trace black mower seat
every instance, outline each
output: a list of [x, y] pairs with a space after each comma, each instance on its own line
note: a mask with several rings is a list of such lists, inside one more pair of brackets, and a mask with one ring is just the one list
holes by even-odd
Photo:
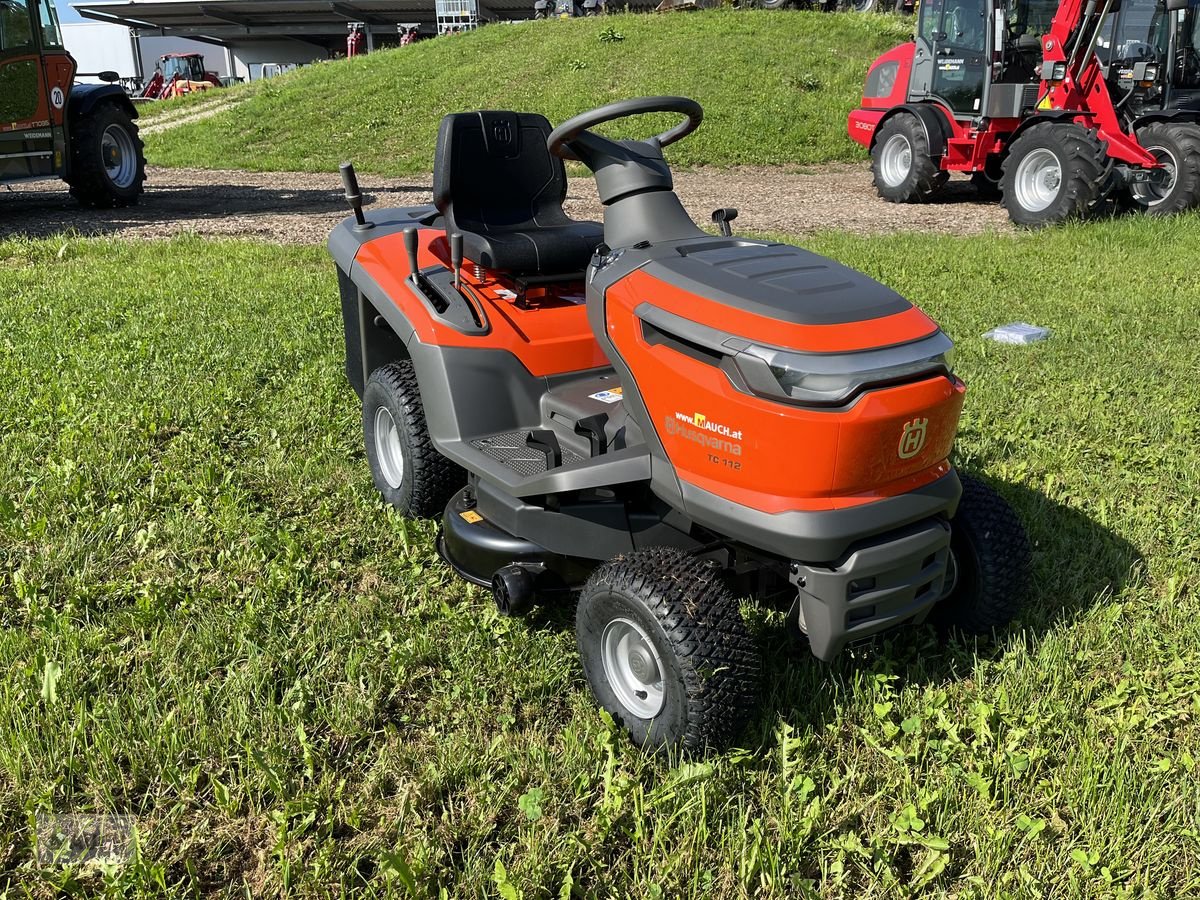
[[585, 269], [594, 250], [603, 240], [603, 228], [599, 223], [569, 219], [563, 209], [567, 183], [563, 161], [549, 153], [545, 142], [552, 129], [546, 118], [538, 114], [495, 111], [447, 114], [440, 124], [435, 158], [433, 200], [444, 217], [447, 233], [462, 232], [466, 258], [485, 267], [523, 276], [549, 276], [579, 273]]

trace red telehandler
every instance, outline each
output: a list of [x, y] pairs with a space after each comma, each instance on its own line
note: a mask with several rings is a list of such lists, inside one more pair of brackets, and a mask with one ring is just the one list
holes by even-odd
[[128, 94], [115, 82], [117, 73], [100, 74], [109, 83], [90, 85], [75, 84], [76, 63], [64, 46], [53, 0], [0, 0], [0, 184], [62, 177], [70, 186], [71, 192], [84, 206], [122, 207], [138, 203], [145, 178], [145, 156], [135, 121], [138, 115]]
[[204, 69], [205, 60], [199, 53], [171, 53], [161, 56], [155, 73], [143, 92], [142, 99], [162, 100], [223, 86], [218, 73]]
[[[1118, 15], [1122, 0], [931, 0], [921, 4], [915, 38], [878, 58], [869, 71], [861, 107], [849, 114], [849, 136], [870, 150], [875, 185], [881, 197], [892, 202], [921, 202], [934, 196], [953, 172], [969, 173], [983, 193], [999, 194], [1013, 222], [1037, 227], [1091, 215], [1115, 201], [1160, 214], [1182, 211], [1200, 201], [1200, 114], [1170, 99], [1182, 95], [1159, 91], [1168, 66], [1175, 66], [1178, 34], [1164, 30], [1164, 55], [1142, 41], [1124, 40], [1113, 25], [1125, 21], [1147, 33], [1147, 25]], [[1187, 9], [1187, 0], [1142, 1], [1148, 18], [1183, 23], [1175, 14]], [[1136, 43], [1140, 52], [1131, 60], [1127, 49]]]

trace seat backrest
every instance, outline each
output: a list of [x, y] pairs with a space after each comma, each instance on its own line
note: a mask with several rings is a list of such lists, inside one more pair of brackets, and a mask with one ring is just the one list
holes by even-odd
[[545, 143], [552, 129], [547, 119], [539, 114], [502, 111], [483, 111], [448, 114], [440, 124], [434, 164], [434, 202], [451, 228], [484, 233], [494, 230], [511, 230], [563, 223], [567, 218], [561, 206], [566, 195], [567, 181], [562, 160], [550, 154]]

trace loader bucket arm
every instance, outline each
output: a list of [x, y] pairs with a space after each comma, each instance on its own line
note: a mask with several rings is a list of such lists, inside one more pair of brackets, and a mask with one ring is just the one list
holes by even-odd
[[[1055, 110], [1078, 111], [1097, 129], [1100, 139], [1107, 142], [1109, 156], [1126, 163], [1147, 168], [1157, 168], [1159, 164], [1154, 156], [1145, 150], [1123, 127], [1110, 93], [1095, 49], [1104, 20], [1120, 4], [1118, 0], [1062, 0], [1054, 17], [1050, 31], [1042, 40], [1043, 57], [1039, 106]], [[1060, 80], [1052, 77], [1057, 64], [1062, 64], [1063, 76]]]

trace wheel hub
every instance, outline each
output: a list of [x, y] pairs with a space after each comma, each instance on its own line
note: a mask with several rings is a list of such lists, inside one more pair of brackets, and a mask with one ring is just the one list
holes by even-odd
[[380, 470], [391, 489], [398, 489], [403, 482], [404, 472], [404, 454], [397, 425], [389, 410], [382, 405], [376, 411], [374, 419], [374, 442]]
[[1062, 167], [1057, 155], [1048, 149], [1038, 148], [1026, 155], [1019, 163], [1014, 180], [1014, 186], [1017, 199], [1023, 208], [1032, 212], [1040, 212], [1048, 208], [1057, 198], [1062, 184]]
[[952, 548], [948, 553], [945, 580], [944, 578], [942, 597], [944, 598], [950, 596], [957, 586], [958, 580], [958, 572], [957, 559]]
[[119, 188], [128, 188], [133, 186], [137, 177], [137, 153], [133, 143], [133, 139], [127, 130], [117, 123], [108, 126], [102, 134], [100, 153], [106, 174], [112, 184]]
[[1177, 175], [1178, 163], [1174, 156], [1167, 148], [1160, 146], [1150, 146], [1145, 149], [1153, 155], [1160, 164], [1160, 168], [1151, 170], [1149, 181], [1134, 184], [1131, 191], [1135, 200], [1143, 206], [1153, 207], [1163, 202], [1174, 189]]
[[649, 719], [661, 713], [665, 697], [661, 661], [648, 635], [637, 623], [625, 618], [611, 620], [605, 627], [601, 641], [601, 658], [606, 679], [621, 705], [639, 718]]
[[898, 187], [906, 180], [911, 170], [913, 153], [911, 144], [906, 136], [902, 134], [895, 134], [887, 139], [881, 151], [879, 168], [881, 179], [890, 187]]

